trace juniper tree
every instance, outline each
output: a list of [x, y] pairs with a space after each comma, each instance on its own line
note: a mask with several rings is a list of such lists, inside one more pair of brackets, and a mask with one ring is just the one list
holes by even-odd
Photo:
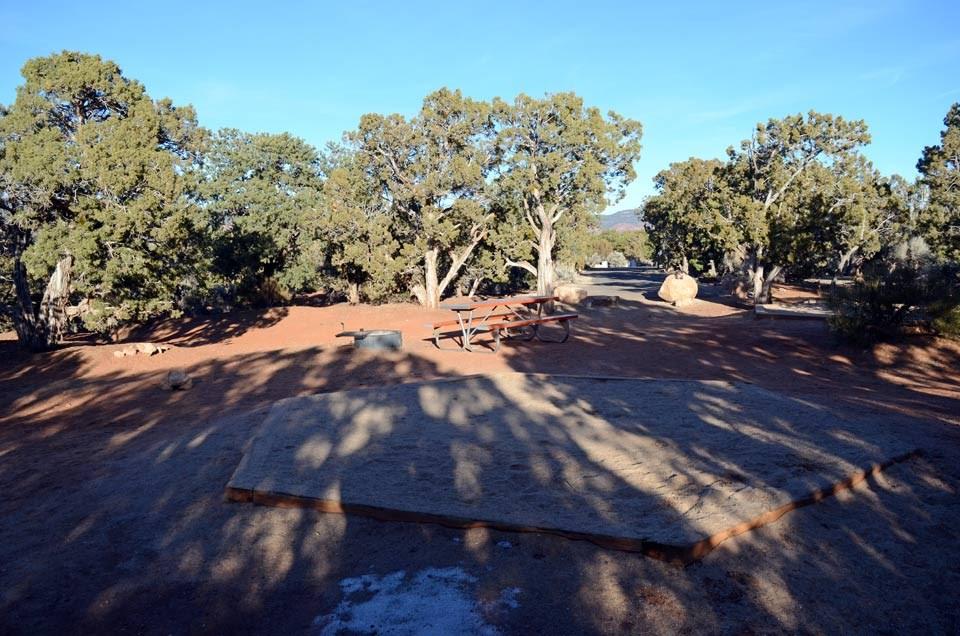
[[538, 294], [549, 294], [553, 292], [555, 251], [560, 227], [581, 225], [583, 216], [599, 214], [609, 203], [622, 199], [625, 187], [635, 178], [634, 163], [640, 156], [641, 123], [610, 112], [605, 118], [598, 109], [585, 107], [581, 98], [572, 93], [558, 93], [539, 99], [520, 94], [511, 103], [496, 99], [494, 107], [498, 132], [496, 142], [499, 163], [497, 184], [500, 206], [515, 219], [513, 226], [523, 228], [522, 238], [514, 236], [497, 246], [505, 252], [509, 266], [521, 268], [536, 276]]
[[394, 217], [393, 233], [402, 246], [400, 256], [409, 275], [409, 289], [426, 307], [436, 307], [477, 246], [487, 234], [492, 218], [486, 196], [486, 178], [491, 168], [491, 154], [488, 140], [492, 130], [489, 105], [466, 98], [460, 92], [442, 89], [427, 96], [419, 113], [409, 120], [399, 115], [386, 116], [371, 114], [362, 117], [358, 130], [346, 136], [362, 163], [364, 172], [372, 181], [383, 206]]
[[399, 257], [400, 245], [393, 233], [393, 219], [389, 210], [384, 207], [378, 184], [364, 173], [363, 163], [358, 155], [342, 147], [335, 147], [328, 153], [323, 196], [324, 221], [322, 231], [326, 241], [326, 250], [321, 260], [332, 273], [334, 286], [344, 285], [350, 302], [357, 303], [362, 300], [381, 301], [389, 298], [400, 290], [404, 265]]
[[643, 210], [644, 220], [651, 225], [650, 236], [658, 262], [688, 273], [691, 262], [697, 271], [704, 271], [710, 263], [717, 264], [727, 251], [735, 248], [740, 239], [734, 206], [742, 203], [728, 186], [723, 161], [692, 158], [685, 161], [672, 164], [653, 178], [657, 194], [646, 201]]
[[215, 224], [216, 271], [230, 284], [236, 286], [241, 296], [269, 302], [277, 284], [281, 291], [294, 292], [312, 289], [318, 279], [322, 262], [317, 256], [324, 253], [324, 212], [321, 205], [322, 180], [320, 173], [320, 158], [316, 150], [304, 141], [289, 134], [252, 134], [225, 128], [214, 137], [206, 164], [206, 181], [203, 187], [205, 202]]
[[[11, 310], [21, 343], [38, 350], [54, 345], [61, 333], [68, 299], [79, 301], [85, 323], [93, 329], [108, 330], [121, 323], [177, 310], [177, 301], [192, 287], [200, 286], [206, 267], [204, 246], [207, 223], [201, 209], [195, 203], [197, 168], [206, 137], [190, 107], [176, 107], [168, 100], [153, 101], [140, 83], [124, 76], [117, 64], [93, 55], [65, 52], [28, 61], [21, 70], [25, 83], [18, 88], [15, 101], [0, 121], [0, 173], [4, 229], [11, 254], [17, 299]], [[35, 290], [54, 273], [45, 300]]]
[[939, 257], [960, 262], [960, 103], [954, 103], [950, 108], [944, 120], [944, 129], [941, 133], [941, 141], [939, 145], [926, 147], [917, 167], [921, 174], [920, 184], [927, 189], [929, 199], [921, 223], [922, 229], [931, 247]]
[[736, 206], [740, 236], [739, 252], [756, 303], [769, 302], [772, 284], [789, 262], [792, 230], [803, 211], [801, 176], [819, 162], [839, 162], [855, 153], [870, 140], [866, 125], [862, 120], [848, 121], [840, 117], [811, 111], [806, 116], [799, 114], [758, 124], [751, 138], [742, 142], [739, 149], [728, 149], [728, 183], [735, 192], [743, 195]]

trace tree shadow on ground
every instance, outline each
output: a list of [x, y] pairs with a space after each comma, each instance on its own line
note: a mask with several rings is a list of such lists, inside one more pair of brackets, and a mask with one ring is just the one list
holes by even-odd
[[289, 308], [284, 305], [263, 310], [253, 309], [244, 309], [221, 313], [188, 317], [183, 319], [166, 319], [148, 323], [125, 332], [119, 342], [136, 342], [145, 340], [161, 342], [177, 346], [188, 347], [227, 342], [244, 334], [253, 329], [264, 329], [276, 324], [289, 314]]
[[[337, 348], [267, 351], [208, 361], [188, 369], [198, 382], [189, 392], [163, 392], [154, 374], [115, 374], [89, 379], [62, 366], [35, 360], [28, 373], [38, 391], [50, 379], [75, 374], [58, 411], [20, 415], [41, 397], [21, 390], [0, 422], [0, 536], [0, 623], [10, 632], [282, 632], [310, 630], [315, 616], [332, 614], [343, 599], [343, 578], [459, 567], [477, 580], [468, 587], [471, 598], [493, 599], [510, 587], [520, 589], [516, 608], [478, 604], [483, 619], [506, 632], [589, 633], [775, 631], [883, 631], [955, 633], [960, 615], [955, 597], [941, 593], [959, 584], [956, 571], [942, 566], [960, 559], [956, 497], [960, 482], [956, 429], [942, 424], [957, 414], [956, 379], [944, 373], [940, 396], [924, 392], [932, 380], [907, 359], [882, 360], [879, 372], [848, 350], [823, 348], [823, 331], [816, 325], [759, 325], [740, 316], [696, 320], [628, 301], [622, 309], [587, 311], [568, 344], [510, 343], [495, 361], [522, 372], [688, 378], [695, 358], [695, 377], [755, 383], [833, 407], [852, 418], [877, 413], [876, 427], [902, 432], [928, 451], [924, 458], [893, 470], [856, 494], [792, 513], [774, 525], [729, 542], [699, 564], [681, 570], [658, 561], [556, 537], [371, 520], [361, 517], [226, 503], [223, 489], [272, 402], [296, 395], [449, 376], [450, 365], [468, 372], [472, 359], [460, 352], [373, 354]], [[509, 446], [528, 483], [553, 478], [573, 463], [613, 491], [635, 487], [586, 454], [580, 441], [554, 426], [550, 413], [527, 417], [537, 436], [515, 429], [497, 443]], [[466, 428], [466, 438], [429, 464], [402, 468], [432, 475], [432, 487], [455, 491], [501, 479], [499, 464], [489, 458], [490, 430]], [[705, 453], [695, 434], [666, 437], [670, 469], [696, 481], [691, 464], [750, 474], [741, 454]], [[393, 446], [416, 440], [422, 423], [393, 415], [372, 420], [363, 443], [389, 459]], [[500, 388], [485, 386], [455, 402], [441, 391], [430, 403], [438, 420], [457, 419], [461, 409], [490, 400], [520, 414], [530, 408]], [[536, 379], [557, 411], [580, 408], [561, 380]], [[777, 443], [743, 432], [730, 447], [758, 455]], [[574, 493], [571, 505], [610, 515], [597, 492]], [[723, 403], [702, 400], [675, 405], [706, 418]], [[342, 488], [349, 493], [357, 470], [349, 453], [343, 455]], [[393, 406], [366, 399], [358, 408], [385, 413]], [[635, 404], [650, 435], [657, 436], [656, 421]], [[895, 379], [882, 374], [884, 363], [906, 367]], [[0, 380], [24, 379], [23, 368], [5, 371]], [[945, 351], [943, 362], [957, 368], [957, 357]], [[756, 426], [781, 427], [748, 414]], [[841, 448], [818, 445], [819, 452], [836, 455]], [[899, 410], [925, 417], [891, 417]]]

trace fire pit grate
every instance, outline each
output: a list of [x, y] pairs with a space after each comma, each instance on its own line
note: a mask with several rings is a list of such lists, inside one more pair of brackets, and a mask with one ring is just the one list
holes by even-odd
[[338, 337], [352, 337], [354, 341], [354, 348], [360, 349], [381, 350], [390, 350], [397, 351], [402, 349], [402, 333], [397, 330], [386, 330], [382, 329], [368, 330], [361, 329], [354, 331], [343, 331], [335, 335]]

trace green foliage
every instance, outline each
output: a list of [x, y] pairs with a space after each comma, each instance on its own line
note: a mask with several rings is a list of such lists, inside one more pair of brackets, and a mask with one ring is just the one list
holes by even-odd
[[901, 238], [906, 212], [905, 203], [890, 180], [884, 179], [865, 158], [855, 153], [843, 157], [828, 165], [817, 163], [808, 168], [800, 182], [802, 187], [791, 195], [797, 199], [796, 206], [803, 211], [792, 230], [789, 266], [794, 275], [829, 273], [845, 274], [851, 270], [855, 270]]
[[876, 253], [894, 227], [900, 207], [887, 203], [891, 190], [880, 183], [875, 170], [858, 154], [859, 148], [870, 141], [865, 123], [810, 111], [806, 116], [799, 114], [758, 124], [753, 135], [736, 149], [730, 147], [726, 163], [693, 159], [674, 165], [656, 177], [657, 193], [644, 206], [645, 220], [652, 225], [651, 236], [659, 261], [678, 267], [689, 261], [694, 270], [702, 270], [706, 263], [725, 260], [728, 268], [737, 268], [751, 287], [756, 302], [766, 302], [771, 284], [784, 269], [795, 273], [826, 268], [830, 263], [845, 267], [857, 253], [862, 257]]
[[18, 88], [16, 100], [0, 123], [0, 138], [4, 149], [0, 163], [6, 231], [18, 237], [14, 255], [26, 264], [34, 293], [41, 289], [62, 252], [74, 255], [73, 299], [87, 299], [96, 310], [82, 317], [88, 327], [101, 330], [162, 313], [175, 313], [186, 289], [204, 286], [208, 264], [205, 257], [207, 222], [203, 210], [194, 202], [198, 183], [198, 161], [206, 142], [206, 133], [198, 126], [193, 109], [173, 106], [169, 100], [152, 101], [140, 83], [126, 78], [116, 64], [91, 55], [67, 52], [29, 61], [23, 68], [24, 85]]
[[925, 148], [917, 167], [921, 174], [921, 184], [928, 192], [929, 201], [924, 212], [920, 225], [925, 237], [938, 257], [954, 261], [960, 261], [960, 103], [953, 103], [944, 120], [945, 129], [941, 132], [941, 144]]
[[717, 160], [704, 160], [692, 158], [684, 162], [672, 164], [654, 178], [658, 194], [646, 201], [644, 208], [644, 220], [651, 225], [650, 238], [656, 260], [671, 269], [691, 269], [696, 272], [704, 271], [709, 263], [722, 261], [724, 253], [735, 248], [741, 240], [741, 233], [736, 223], [735, 205], [737, 197], [728, 184], [723, 163]]
[[828, 320], [832, 330], [844, 340], [863, 345], [900, 336], [907, 323], [928, 324], [935, 330], [946, 335], [958, 335], [960, 324], [960, 269], [955, 265], [935, 264], [925, 257], [925, 249], [916, 249], [914, 241], [898, 247], [889, 259], [871, 265], [863, 279], [849, 286], [836, 288], [831, 294], [830, 303], [834, 313]]
[[[521, 94], [511, 103], [495, 99], [494, 108], [497, 130], [496, 147], [500, 175], [496, 182], [497, 200], [510, 232], [499, 233], [497, 246], [510, 266], [519, 267], [537, 276], [538, 292], [552, 292], [555, 250], [559, 243], [574, 242], [576, 228], [583, 230], [591, 226], [594, 218], [607, 204], [621, 199], [625, 188], [635, 177], [634, 164], [640, 153], [641, 124], [610, 111], [605, 118], [598, 109], [585, 107], [581, 98], [572, 93], [557, 93], [538, 100]], [[565, 230], [574, 229], [565, 237]]]
[[606, 255], [606, 259], [610, 267], [619, 268], [627, 267], [629, 264], [627, 257], [620, 251], [615, 250], [610, 252]]
[[[957, 331], [957, 286], [942, 264], [960, 258], [960, 103], [949, 109], [940, 145], [924, 149], [919, 183], [883, 177], [858, 152], [869, 139], [865, 123], [814, 112], [766, 121], [722, 161], [692, 159], [671, 165], [656, 176], [657, 194], [643, 206], [649, 231], [597, 231], [597, 214], [620, 197], [635, 175], [642, 130], [641, 123], [587, 106], [573, 93], [477, 102], [447, 88], [429, 94], [416, 116], [367, 114], [342, 143], [323, 154], [290, 134], [252, 134], [228, 128], [212, 136], [199, 126], [192, 108], [152, 99], [140, 83], [124, 76], [117, 64], [93, 55], [67, 52], [27, 61], [14, 104], [0, 110], [0, 296], [5, 316], [38, 318], [40, 296], [57, 263], [65, 253], [74, 257], [68, 302], [79, 307], [86, 326], [103, 332], [154, 316], [207, 307], [215, 289], [247, 304], [289, 303], [294, 294], [324, 288], [346, 293], [352, 301], [381, 301], [413, 295], [433, 307], [444, 294], [512, 291], [535, 283], [540, 292], [552, 291], [556, 260], [576, 269], [595, 256], [616, 266], [649, 259], [703, 273], [719, 265], [739, 271], [753, 286], [755, 299], [764, 299], [775, 276], [869, 271], [862, 284], [837, 295], [837, 331], [873, 338], [895, 332], [906, 318], [918, 315], [943, 332]], [[927, 239], [942, 270], [922, 269], [892, 247], [917, 235]]]
[[580, 270], [594, 261], [606, 260], [612, 262], [611, 255], [617, 252], [624, 260], [613, 255], [612, 259], [624, 263], [618, 266], [626, 267], [630, 260], [638, 262], [650, 262], [652, 250], [647, 233], [642, 230], [604, 230], [600, 231], [581, 231], [576, 233], [577, 240], [562, 242], [558, 251], [558, 262], [570, 265]]
[[405, 264], [399, 257], [400, 244], [393, 234], [393, 217], [381, 202], [380, 190], [375, 182], [367, 177], [357, 155], [340, 148], [333, 148], [324, 186], [325, 215], [321, 229], [328, 245], [327, 256], [316, 255], [316, 261], [326, 257], [333, 287], [350, 295], [352, 301], [383, 302], [393, 297], [402, 289]]
[[490, 105], [463, 97], [460, 92], [442, 89], [427, 96], [418, 115], [409, 121], [400, 115], [363, 115], [357, 131], [346, 135], [360, 170], [371, 182], [365, 187], [380, 195], [374, 200], [391, 220], [390, 229], [401, 246], [399, 255], [409, 288], [425, 305], [434, 307], [487, 233], [492, 219], [486, 197], [487, 177], [492, 167], [492, 156], [489, 142], [493, 128]]
[[250, 134], [231, 129], [219, 131], [213, 139], [205, 167], [206, 177], [202, 191], [213, 225], [214, 270], [222, 281], [236, 290], [241, 301], [245, 299], [258, 304], [275, 303], [295, 292], [313, 289], [319, 281], [325, 247], [321, 193], [323, 185], [318, 154], [314, 148], [302, 140], [287, 134]]
[[900, 335], [907, 318], [912, 315], [925, 298], [924, 290], [910, 270], [901, 269], [887, 275], [872, 275], [848, 287], [838, 287], [831, 295], [830, 304], [834, 313], [829, 319], [830, 328], [842, 339], [862, 345], [893, 338]]
[[931, 325], [938, 334], [953, 338], [960, 338], [960, 302], [956, 298], [949, 301], [942, 301], [932, 305], [931, 310], [933, 314]]

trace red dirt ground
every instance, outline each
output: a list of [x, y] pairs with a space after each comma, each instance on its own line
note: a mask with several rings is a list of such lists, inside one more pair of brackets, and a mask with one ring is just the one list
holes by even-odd
[[[504, 631], [580, 632], [873, 631], [872, 627], [930, 633], [958, 633], [960, 609], [952, 590], [960, 581], [958, 428], [960, 421], [960, 345], [952, 341], [916, 338], [863, 351], [835, 344], [820, 321], [755, 320], [747, 311], [701, 300], [681, 312], [637, 294], [615, 309], [583, 310], [568, 344], [507, 343], [498, 355], [436, 350], [427, 324], [450, 315], [409, 305], [293, 307], [158, 324], [127, 339], [173, 345], [163, 355], [116, 358], [123, 344], [70, 346], [34, 357], [17, 351], [9, 333], [0, 342], [0, 489], [0, 632], [127, 631], [150, 633], [299, 630], [338, 604], [337, 580], [358, 574], [458, 563], [477, 576], [480, 595], [508, 585], [521, 589], [520, 608], [489, 619]], [[701, 563], [684, 570], [562, 539], [377, 522], [308, 512], [236, 506], [223, 501], [222, 490], [265, 406], [280, 398], [346, 388], [497, 371], [512, 371], [745, 381], [859, 414], [894, 412], [914, 418], [916, 430], [904, 430], [935, 449], [912, 467], [898, 469], [854, 493], [794, 514], [764, 530], [734, 540]], [[358, 353], [333, 335], [345, 327], [402, 329], [405, 349], [397, 353]], [[159, 386], [167, 370], [185, 369], [196, 381], [190, 390], [169, 392]], [[513, 550], [497, 550], [501, 541], [512, 542]]]

